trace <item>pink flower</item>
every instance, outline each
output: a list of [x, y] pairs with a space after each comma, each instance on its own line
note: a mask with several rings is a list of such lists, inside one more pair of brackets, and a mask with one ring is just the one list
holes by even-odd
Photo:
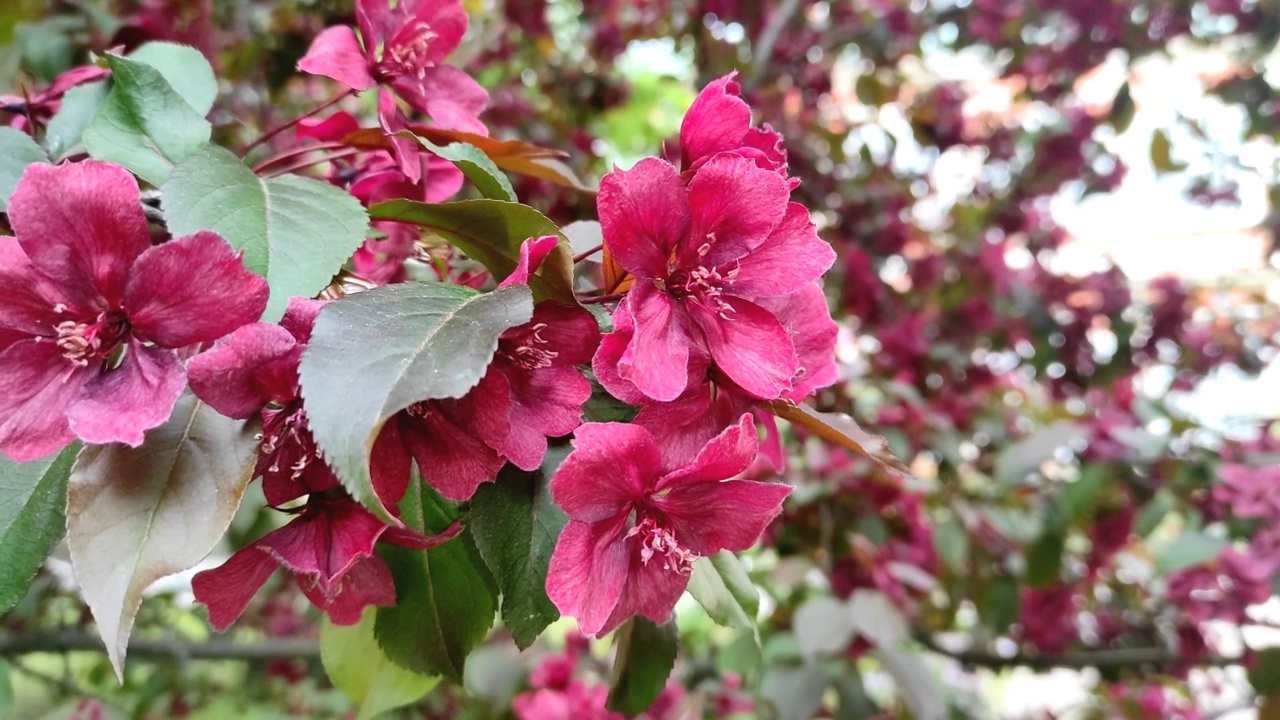
[[[766, 124], [758, 128], [751, 127], [751, 108], [740, 96], [740, 84], [735, 80], [737, 72], [732, 72], [708, 84], [693, 102], [682, 123], [680, 134], [681, 165], [686, 174], [695, 171], [716, 154], [724, 152], [736, 154], [751, 160], [760, 167], [777, 173], [784, 178], [788, 176], [787, 157], [782, 136]], [[799, 186], [799, 179], [787, 178], [789, 190]]]
[[32, 126], [32, 121], [39, 127], [45, 127], [60, 108], [63, 97], [73, 87], [107, 77], [110, 73], [109, 69], [95, 65], [87, 65], [73, 68], [58, 75], [46, 90], [22, 96], [8, 95], [0, 95], [0, 112], [12, 113], [13, 117], [9, 122], [9, 126], [32, 135], [37, 128]]
[[355, 90], [365, 90], [381, 85], [380, 96], [392, 92], [442, 126], [471, 132], [486, 133], [478, 117], [488, 103], [488, 94], [478, 83], [459, 69], [441, 63], [458, 45], [467, 29], [468, 17], [459, 0], [402, 0], [392, 8], [391, 0], [358, 0], [356, 8], [359, 36], [348, 26], [331, 27], [321, 33], [297, 66], [301, 71], [327, 76]]
[[0, 237], [0, 359], [0, 451], [20, 462], [48, 455], [78, 437], [89, 443], [123, 442], [138, 447], [146, 431], [166, 421], [185, 385], [185, 373], [174, 350], [215, 340], [262, 315], [269, 294], [266, 282], [246, 269], [239, 255], [219, 236], [207, 231], [152, 247], [134, 176], [114, 165], [89, 161], [59, 166], [34, 164], [25, 171], [9, 203], [9, 219], [17, 237]]
[[[212, 625], [223, 631], [242, 613], [257, 590], [280, 565], [287, 569], [310, 600], [339, 624], [355, 624], [366, 606], [395, 604], [395, 591], [389, 569], [372, 551], [379, 539], [408, 547], [430, 548], [457, 534], [457, 526], [437, 536], [424, 536], [403, 528], [389, 528], [343, 492], [336, 476], [321, 459], [310, 431], [298, 388], [297, 368], [321, 302], [293, 298], [280, 325], [257, 323], [237, 329], [219, 346], [192, 359], [189, 370], [193, 392], [217, 411], [234, 418], [261, 417], [263, 432], [255, 474], [262, 477], [265, 499], [274, 508], [306, 496], [303, 508], [283, 511], [296, 514], [295, 520], [241, 550], [219, 568], [197, 574], [192, 581], [197, 600], [208, 606]], [[392, 427], [375, 442], [371, 471], [376, 489], [385, 504], [394, 507], [404, 494], [410, 464]]]
[[1230, 511], [1237, 518], [1273, 518], [1280, 514], [1280, 498], [1276, 495], [1280, 486], [1280, 467], [1270, 466], [1252, 467], [1235, 463], [1223, 463], [1218, 470], [1219, 484], [1212, 489], [1213, 500]]
[[648, 431], [633, 424], [586, 423], [576, 431], [572, 451], [551, 480], [552, 498], [571, 518], [559, 538], [548, 569], [547, 594], [561, 612], [576, 618], [583, 634], [597, 636], [610, 632], [636, 613], [658, 622], [664, 622], [687, 585], [695, 559], [724, 550], [743, 550], [753, 545], [780, 510], [790, 486], [729, 479], [745, 471], [754, 462], [758, 446], [751, 415], [743, 415], [739, 422], [706, 444], [693, 458], [676, 465], [663, 462], [657, 445]]
[[674, 166], [655, 158], [644, 159], [629, 171], [614, 171], [603, 178], [597, 202], [606, 246], [620, 266], [637, 278], [624, 303], [635, 330], [617, 360], [616, 375], [653, 400], [670, 401], [680, 396], [688, 386], [690, 357], [707, 355], [720, 371], [750, 396], [773, 399], [791, 387], [799, 367], [795, 346], [778, 317], [760, 304], [760, 300], [788, 296], [813, 283], [834, 261], [834, 251], [818, 237], [805, 207], [788, 201], [788, 183], [778, 174], [762, 169], [744, 157], [723, 153], [703, 163], [686, 188]]
[[[591, 385], [574, 366], [589, 362], [599, 342], [598, 324], [583, 308], [546, 300], [536, 305], [531, 321], [503, 332], [495, 355], [480, 383], [461, 399], [420, 402], [397, 416], [400, 435], [423, 471], [424, 479], [445, 497], [454, 500], [468, 500], [480, 484], [493, 479], [506, 460], [527, 471], [539, 468], [547, 450], [547, 438], [569, 435], [582, 423], [582, 405], [591, 397]], [[517, 269], [500, 284], [524, 284], [559, 240], [553, 235], [525, 241]]]

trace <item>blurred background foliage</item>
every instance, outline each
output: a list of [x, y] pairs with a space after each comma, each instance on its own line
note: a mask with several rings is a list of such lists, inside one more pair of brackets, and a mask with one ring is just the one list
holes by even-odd
[[[1280, 562], [1280, 444], [1271, 424], [1280, 405], [1275, 234], [1279, 225], [1280, 4], [1264, 0], [468, 0], [473, 27], [457, 61], [491, 90], [490, 133], [567, 151], [566, 163], [590, 185], [611, 168], [672, 147], [683, 113], [702, 84], [734, 70], [759, 118], [784, 134], [801, 200], [841, 257], [825, 283], [841, 332], [842, 381], [816, 398], [819, 409], [845, 411], [885, 437], [915, 476], [906, 481], [785, 427], [791, 458], [782, 475], [797, 488], [786, 514], [745, 562], [761, 595], [759, 632], [716, 626], [695, 603], [680, 604], [681, 660], [652, 717], [1178, 718], [1280, 716], [1277, 585]], [[145, 603], [124, 687], [86, 639], [89, 620], [56, 556], [30, 595], [0, 623], [0, 715], [18, 718], [356, 717], [355, 706], [320, 671], [322, 645], [341, 656], [354, 638], [324, 628], [287, 585], [256, 602], [229, 639], [214, 639], [180, 578]], [[159, 38], [193, 44], [212, 60], [223, 83], [213, 117], [216, 137], [234, 147], [335, 93], [328, 84], [292, 69], [321, 28], [351, 21], [350, 0], [6, 0], [0, 8], [0, 86], [30, 96], [97, 52]], [[540, 646], [520, 656], [500, 629], [468, 663], [466, 689], [441, 686], [391, 717], [416, 718], [583, 717], [609, 678], [608, 644], [583, 642], [563, 620]], [[561, 224], [595, 218], [592, 195], [521, 176], [517, 194]], [[247, 510], [232, 533], [234, 547], [259, 534], [263, 520]]]

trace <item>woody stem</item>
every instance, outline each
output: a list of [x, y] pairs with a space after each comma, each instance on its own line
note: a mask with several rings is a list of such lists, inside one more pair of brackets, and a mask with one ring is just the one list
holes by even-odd
[[268, 141], [282, 132], [294, 126], [303, 119], [313, 116], [338, 103], [348, 97], [354, 95], [357, 91], [353, 89], [348, 90], [327, 101], [308, 110], [286, 122], [269, 129], [246, 147], [242, 153], [242, 157], [247, 156], [252, 150]]

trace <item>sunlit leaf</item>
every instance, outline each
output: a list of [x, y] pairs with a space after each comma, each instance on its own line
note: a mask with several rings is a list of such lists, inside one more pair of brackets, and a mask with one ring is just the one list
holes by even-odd
[[63, 535], [65, 523], [64, 514], [68, 476], [80, 446], [77, 442], [54, 455], [28, 463], [15, 463], [0, 455], [0, 615], [6, 612], [22, 599], [32, 580], [54, 546]]
[[393, 663], [378, 645], [374, 635], [375, 612], [367, 608], [359, 623], [353, 626], [337, 626], [324, 616], [320, 629], [320, 653], [326, 672], [332, 683], [354, 701], [359, 708], [358, 720], [370, 720], [389, 710], [415, 702], [426, 695], [439, 683], [439, 678], [412, 672]]

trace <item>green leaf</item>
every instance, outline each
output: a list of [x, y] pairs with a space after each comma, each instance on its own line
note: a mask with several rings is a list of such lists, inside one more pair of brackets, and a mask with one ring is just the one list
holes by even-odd
[[535, 300], [551, 298], [574, 304], [572, 251], [554, 223], [534, 209], [517, 203], [485, 199], [432, 204], [400, 199], [375, 204], [369, 211], [372, 220], [394, 220], [418, 225], [440, 236], [489, 269], [497, 280], [505, 279], [518, 264], [520, 245], [527, 239], [547, 235], [560, 235], [561, 243], [545, 260], [530, 281]]
[[341, 189], [314, 179], [288, 175], [264, 180], [255, 175], [228, 150], [212, 146], [197, 153], [177, 167], [163, 187], [163, 206], [169, 230], [176, 236], [188, 235], [200, 230], [212, 230], [227, 239], [233, 247], [243, 250], [246, 267], [267, 279], [271, 292], [265, 319], [279, 319], [292, 296], [311, 297], [323, 289], [367, 236], [368, 218], [357, 200]]
[[549, 489], [550, 478], [569, 452], [567, 447], [550, 448], [541, 469], [530, 474], [509, 464], [499, 475], [496, 482], [481, 485], [472, 499], [468, 525], [478, 549], [502, 592], [501, 614], [503, 621], [522, 650], [530, 646], [547, 626], [561, 616], [547, 596], [545, 587], [550, 557], [568, 516], [552, 501]]
[[422, 400], [461, 397], [479, 382], [491, 360], [502, 331], [530, 320], [533, 307], [528, 288], [515, 285], [482, 294], [464, 287], [440, 283], [406, 283], [350, 295], [326, 304], [317, 318], [310, 342], [300, 364], [300, 381], [312, 433], [334, 471], [353, 496], [389, 523], [393, 521], [373, 490], [368, 469], [369, 453], [383, 423], [396, 413]]
[[1159, 173], [1167, 173], [1177, 171], [1185, 168], [1186, 164], [1173, 160], [1171, 152], [1171, 143], [1167, 133], [1163, 128], [1158, 128], [1153, 132], [1148, 153], [1153, 166]]
[[58, 110], [48, 124], [42, 143], [52, 159], [61, 159], [81, 143], [82, 135], [89, 126], [103, 101], [109, 93], [109, 83], [106, 79], [75, 86], [65, 93]]
[[992, 581], [985, 589], [980, 602], [980, 613], [987, 627], [997, 634], [1004, 634], [1017, 619], [1020, 613], [1020, 597], [1018, 583], [1013, 577], [1001, 576]]
[[24, 595], [36, 573], [64, 532], [64, 513], [67, 482], [79, 445], [73, 444], [57, 454], [33, 462], [17, 464], [0, 455], [0, 615], [11, 609]]
[[142, 445], [135, 449], [123, 444], [85, 446], [75, 462], [67, 492], [67, 535], [72, 565], [84, 599], [92, 612], [118, 677], [122, 677], [125, 651], [144, 589], [160, 578], [192, 568], [217, 546], [233, 519], [253, 473], [258, 447], [255, 424], [223, 417], [188, 393], [180, 398], [168, 422], [148, 432]]
[[129, 60], [151, 66], [160, 73], [172, 89], [186, 101], [189, 106], [202, 116], [207, 115], [212, 108], [218, 93], [218, 85], [213, 69], [202, 53], [190, 46], [167, 42], [152, 41], [144, 44], [128, 55]]
[[43, 150], [26, 134], [12, 128], [0, 127], [0, 211], [5, 211], [10, 197], [15, 189], [25, 169], [31, 164], [38, 162], [47, 162], [48, 158]]
[[[495, 619], [498, 590], [484, 563], [468, 529], [454, 539], [426, 552], [389, 545], [381, 552], [394, 577], [399, 603], [394, 607], [378, 609], [375, 632], [379, 644], [390, 658], [400, 666], [420, 673], [444, 676], [461, 683], [467, 655], [485, 638]], [[403, 521], [417, 531], [437, 533], [447, 528], [456, 517], [455, 509], [430, 489], [416, 474], [400, 507]]]
[[1039, 429], [1002, 450], [997, 458], [995, 468], [995, 479], [1004, 489], [1022, 485], [1026, 480], [1028, 475], [1038, 470], [1042, 463], [1052, 458], [1059, 449], [1067, 446], [1086, 435], [1086, 429], [1080, 424], [1065, 420], [1054, 422]]
[[728, 551], [721, 551], [715, 555], [701, 558], [695, 562], [687, 590], [702, 606], [716, 623], [726, 627], [745, 628], [755, 627], [759, 603], [759, 594], [736, 555]]
[[147, 63], [109, 54], [105, 58], [112, 70], [112, 87], [82, 137], [85, 148], [93, 158], [119, 164], [154, 185], [162, 185], [174, 167], [209, 142], [212, 125], [172, 87], [161, 72]]
[[0, 717], [10, 717], [15, 700], [13, 684], [9, 664], [0, 659]]
[[1041, 588], [1050, 586], [1057, 582], [1060, 577], [1065, 545], [1065, 531], [1058, 526], [1047, 529], [1026, 551], [1026, 567], [1025, 583], [1031, 587]]
[[1227, 540], [1196, 531], [1185, 531], [1169, 542], [1155, 549], [1153, 553], [1156, 573], [1163, 575], [1182, 569], [1202, 564], [1216, 558], [1221, 551], [1230, 544]]
[[336, 626], [325, 616], [320, 627], [320, 647], [321, 659], [330, 680], [360, 707], [357, 720], [371, 719], [386, 711], [412, 703], [427, 695], [439, 682], [439, 678], [416, 673], [394, 664], [377, 644], [374, 630], [376, 613], [367, 609], [358, 624], [351, 626]]
[[456, 142], [441, 146], [419, 136], [406, 132], [430, 152], [453, 163], [466, 176], [485, 198], [502, 201], [516, 201], [516, 194], [507, 177], [486, 154], [473, 145], [463, 142]]
[[1111, 471], [1107, 464], [1092, 464], [1085, 467], [1075, 481], [1064, 486], [1061, 499], [1063, 514], [1069, 523], [1082, 523], [1094, 516], [1099, 496], [1107, 486]]
[[629, 715], [635, 715], [647, 710], [664, 688], [673, 668], [678, 653], [679, 639], [674, 620], [658, 625], [643, 616], [635, 616], [620, 627], [616, 634], [617, 651], [615, 655], [611, 685], [606, 705], [607, 709]]
[[1256, 693], [1261, 696], [1280, 692], [1280, 647], [1272, 647], [1257, 651], [1253, 665], [1249, 668], [1248, 677], [1250, 683]]

